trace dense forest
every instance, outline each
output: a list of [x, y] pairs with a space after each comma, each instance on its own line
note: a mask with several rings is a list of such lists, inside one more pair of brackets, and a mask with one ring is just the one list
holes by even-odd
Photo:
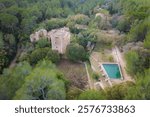
[[[34, 99], [39, 100], [56, 99], [60, 100], [65, 99], [107, 99], [150, 99], [150, 0], [43, 0], [0, 0], [0, 85], [0, 99]], [[70, 88], [70, 82], [61, 71], [57, 67], [62, 58], [67, 58], [73, 62], [82, 62], [89, 61], [90, 52], [87, 47], [89, 41], [90, 42], [95, 45], [99, 43], [98, 40], [97, 32], [101, 30], [115, 29], [119, 31], [119, 34], [125, 35], [124, 37], [114, 41], [110, 41], [106, 39], [101, 39], [100, 43], [102, 44], [104, 48], [108, 48], [117, 45], [124, 53], [127, 66], [126, 70], [135, 81], [136, 82], [127, 82], [115, 85], [111, 88], [107, 88], [105, 91], [99, 90], [83, 90], [76, 88]], [[49, 30], [60, 28], [65, 26], [70, 28], [71, 36], [71, 43], [67, 48], [66, 55], [60, 55], [57, 51], [53, 51], [47, 39], [42, 39], [35, 43], [30, 43], [30, 35], [34, 32], [42, 28]], [[103, 8], [103, 13], [107, 16], [111, 16], [108, 22], [99, 17], [95, 17], [95, 14], [99, 12], [98, 8]], [[82, 28], [77, 28], [80, 26], [86, 27], [86, 30]], [[15, 59], [15, 65], [12, 65], [14, 61]]]
[[[32, 32], [38, 28], [43, 27], [50, 30], [51, 29], [61, 27], [65, 25], [67, 21], [64, 19], [66, 18], [73, 14], [79, 13], [83, 13], [89, 15], [91, 14], [91, 9], [92, 11], [93, 7], [100, 3], [99, 0], [95, 0], [95, 3], [90, 0], [51, 0], [45, 0], [43, 3], [43, 0], [32, 0], [34, 1], [28, 0], [21, 1], [15, 0], [1, 0], [0, 3], [0, 31], [1, 29], [0, 36], [0, 46], [1, 50], [0, 59], [0, 72], [2, 72], [2, 69], [10, 64], [10, 62], [14, 57], [16, 53], [17, 49], [21, 49], [25, 46], [26, 47], [29, 41], [29, 37]], [[52, 19], [52, 18], [56, 18], [57, 19]]]

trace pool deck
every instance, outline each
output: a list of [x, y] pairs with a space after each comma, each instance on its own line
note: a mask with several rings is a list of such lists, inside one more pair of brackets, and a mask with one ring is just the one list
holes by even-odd
[[[95, 85], [97, 85], [101, 86], [102, 89], [105, 89], [107, 87], [112, 87], [113, 85], [122, 83], [128, 81], [134, 82], [134, 80], [130, 77], [131, 76], [127, 74], [126, 69], [126, 63], [124, 59], [123, 54], [119, 51], [118, 47], [114, 47], [113, 49], [112, 47], [112, 51], [111, 55], [113, 56], [114, 60], [114, 62], [105, 62], [101, 59], [100, 58], [99, 52], [94, 52], [92, 53], [90, 58], [91, 66], [91, 67], [93, 70], [94, 71], [98, 73], [99, 71], [102, 75], [103, 73], [103, 77], [100, 78], [98, 82], [95, 83]], [[121, 76], [121, 79], [115, 79], [109, 78], [104, 68], [103, 68], [102, 64], [118, 64]]]

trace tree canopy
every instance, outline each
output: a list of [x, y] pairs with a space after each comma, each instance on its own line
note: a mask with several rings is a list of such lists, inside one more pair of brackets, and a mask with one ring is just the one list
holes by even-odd
[[78, 98], [78, 99], [83, 100], [102, 100], [106, 98], [105, 96], [102, 92], [94, 90], [89, 90], [87, 91], [86, 91], [80, 94]]
[[87, 56], [87, 54], [83, 47], [83, 46], [80, 45], [76, 43], [77, 44], [72, 44], [67, 47], [66, 53], [68, 58], [73, 61], [85, 61]]
[[51, 99], [58, 100], [65, 99], [66, 97], [65, 80], [63, 76], [56, 68], [51, 62], [47, 61], [44, 60], [36, 65], [36, 66], [33, 70], [31, 74], [25, 78], [25, 82], [23, 84], [20, 89], [18, 89], [14, 98], [15, 99], [36, 100], [49, 100], [47, 99], [53, 100]]
[[12, 69], [5, 69], [2, 76], [0, 78], [0, 83], [1, 83], [0, 87], [0, 91], [1, 95], [0, 94], [0, 99], [12, 99], [15, 94], [16, 91], [21, 87], [25, 80], [26, 76], [27, 76], [31, 73], [32, 69], [32, 67], [28, 64], [30, 63], [24, 62], [20, 63], [14, 68]]

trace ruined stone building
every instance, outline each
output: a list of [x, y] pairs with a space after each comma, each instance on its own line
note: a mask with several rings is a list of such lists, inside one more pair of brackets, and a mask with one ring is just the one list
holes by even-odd
[[48, 32], [46, 30], [42, 29], [37, 32], [36, 33], [31, 35], [30, 38], [31, 42], [35, 42], [39, 40], [41, 36], [46, 37], [47, 37], [48, 40], [51, 41], [52, 50], [57, 50], [60, 54], [64, 54], [66, 50], [67, 45], [71, 44], [70, 43], [70, 39], [71, 35], [69, 29], [70, 28], [65, 27], [64, 28], [56, 29], [52, 30]]
[[50, 38], [52, 46], [52, 50], [57, 50], [59, 53], [64, 54], [66, 50], [67, 45], [71, 44], [70, 43], [70, 38], [71, 34], [70, 33], [69, 28], [64, 27], [64, 28], [57, 29], [53, 30], [48, 33], [48, 37]]
[[40, 31], [35, 32], [35, 33], [30, 35], [30, 40], [31, 42], [35, 42], [39, 40], [44, 37], [47, 38], [47, 30], [43, 29], [38, 30]]

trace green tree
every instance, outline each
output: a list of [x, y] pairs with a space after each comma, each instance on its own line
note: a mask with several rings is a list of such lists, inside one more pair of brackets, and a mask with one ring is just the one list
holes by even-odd
[[14, 35], [12, 34], [8, 34], [4, 35], [5, 42], [8, 44], [10, 49], [15, 48], [16, 48], [16, 40]]
[[98, 81], [100, 77], [101, 76], [97, 73], [95, 71], [92, 75], [92, 78]]
[[146, 70], [145, 69], [145, 74], [137, 74], [137, 79], [136, 84], [132, 87], [129, 88], [127, 92], [127, 94], [125, 98], [128, 99], [136, 100], [134, 99], [139, 100], [149, 100], [150, 98], [150, 77], [149, 79], [150, 73], [150, 69]]
[[25, 61], [30, 62], [30, 55], [27, 53], [22, 53], [19, 58], [18, 61], [21, 62]]
[[4, 47], [4, 45], [3, 34], [4, 33], [0, 32], [0, 49], [3, 49]]
[[84, 92], [79, 95], [78, 99], [81, 100], [101, 100], [106, 99], [104, 94], [102, 94], [104, 93], [99, 91], [93, 90], [88, 90]]
[[56, 29], [57, 28], [64, 27], [66, 24], [66, 20], [62, 19], [55, 18], [55, 19], [48, 20], [44, 23], [46, 23], [46, 29], [49, 30]]
[[1, 95], [0, 94], [0, 99], [12, 99], [15, 94], [16, 90], [17, 90], [21, 87], [24, 82], [26, 76], [29, 75], [32, 70], [32, 67], [28, 64], [30, 63], [24, 62], [20, 63], [14, 68], [12, 69], [5, 69], [0, 79], [0, 83], [1, 83], [0, 87], [0, 91]]
[[130, 21], [126, 18], [122, 17], [124, 18], [120, 19], [117, 25], [117, 29], [122, 32], [128, 32], [130, 28]]
[[96, 42], [97, 38], [95, 34], [92, 34], [90, 31], [86, 30], [88, 31], [83, 31], [78, 34], [76, 38], [77, 43], [78, 43], [84, 47], [86, 50], [86, 48], [88, 44], [89, 41], [91, 44], [97, 43]]
[[[17, 92], [15, 97], [13, 98], [16, 99], [37, 100], [49, 100], [47, 99], [54, 100], [58, 100], [65, 99], [66, 97], [66, 95], [65, 84], [63, 80], [62, 75], [60, 75], [56, 68], [51, 62], [47, 61], [42, 61], [37, 65], [31, 74], [27, 77], [26, 78], [25, 82], [22, 86]], [[59, 77], [61, 76], [61, 78]]]
[[1, 72], [2, 74], [3, 68], [7, 66], [9, 62], [9, 60], [7, 56], [7, 52], [3, 49], [0, 49], [0, 74]]
[[125, 99], [125, 95], [126, 96], [128, 92], [128, 88], [132, 87], [134, 84], [131, 82], [126, 82], [118, 85], [116, 85], [112, 87], [107, 89], [106, 92], [106, 99], [113, 100], [121, 100]]
[[144, 73], [144, 70], [149, 68], [150, 64], [150, 51], [148, 50], [143, 49], [139, 49], [136, 51], [128, 51], [130, 52], [126, 53], [125, 57], [127, 62], [127, 70], [131, 75], [135, 76], [138, 72], [140, 73]]
[[146, 36], [145, 40], [144, 41], [144, 47], [148, 49], [150, 49], [150, 31]]
[[39, 39], [39, 40], [36, 44], [37, 49], [38, 48], [41, 48], [50, 47], [50, 43], [47, 38], [43, 38]]
[[53, 12], [51, 8], [50, 7], [48, 8], [47, 9], [45, 14], [47, 19], [48, 19], [52, 18], [53, 14]]
[[78, 97], [82, 92], [82, 90], [76, 87], [69, 87], [68, 91], [67, 92], [67, 99], [70, 100], [74, 100], [78, 99]]
[[17, 29], [18, 20], [16, 16], [5, 13], [0, 13], [0, 17], [1, 15], [0, 20], [0, 25], [3, 31], [7, 33], [15, 33], [16, 27]]
[[126, 58], [127, 66], [127, 70], [131, 75], [135, 75], [139, 70], [138, 66], [139, 68], [139, 62], [140, 62], [138, 54], [134, 51], [128, 51], [130, 52], [126, 53], [125, 58]]
[[128, 35], [129, 42], [130, 41], [136, 41], [134, 42], [140, 41], [144, 41], [146, 37], [146, 36], [148, 33], [150, 29], [150, 22], [149, 24], [150, 20], [150, 16], [149, 18], [144, 20], [145, 21], [135, 21], [134, 25], [132, 26], [130, 31]]
[[30, 63], [33, 65], [37, 64], [39, 61], [44, 59], [44, 57], [45, 59], [48, 52], [50, 49], [48, 48], [38, 48], [36, 49], [31, 53], [30, 58]]
[[5, 7], [9, 7], [15, 4], [15, 1], [13, 0], [1, 0], [1, 2]]
[[87, 54], [83, 47], [83, 46], [80, 45], [76, 43], [74, 44], [72, 44], [67, 47], [66, 54], [69, 59], [73, 61], [85, 61], [87, 58]]
[[22, 17], [26, 18], [35, 17], [36, 19], [36, 21], [41, 21], [42, 17], [42, 13], [36, 4], [34, 5], [33, 6], [28, 8], [29, 9], [23, 10], [26, 12], [22, 12], [25, 14], [22, 14]]
[[90, 19], [89, 17], [83, 14], [78, 14], [76, 15], [71, 16], [67, 19], [70, 20], [67, 22], [73, 22], [77, 24], [87, 25]]
[[54, 63], [58, 63], [60, 60], [60, 56], [58, 52], [57, 51], [49, 50], [46, 57], [47, 59], [52, 61]]
[[16, 53], [17, 48], [17, 44], [15, 36], [12, 34], [5, 34], [4, 37], [5, 45], [4, 49], [7, 53], [7, 58], [8, 56], [7, 60], [8, 58], [9, 62], [13, 59]]
[[29, 37], [29, 36], [33, 30], [36, 24], [36, 21], [37, 17], [33, 16], [29, 18], [24, 18], [21, 23], [21, 27], [20, 25], [22, 33], [20, 35], [25, 38], [28, 37]]

